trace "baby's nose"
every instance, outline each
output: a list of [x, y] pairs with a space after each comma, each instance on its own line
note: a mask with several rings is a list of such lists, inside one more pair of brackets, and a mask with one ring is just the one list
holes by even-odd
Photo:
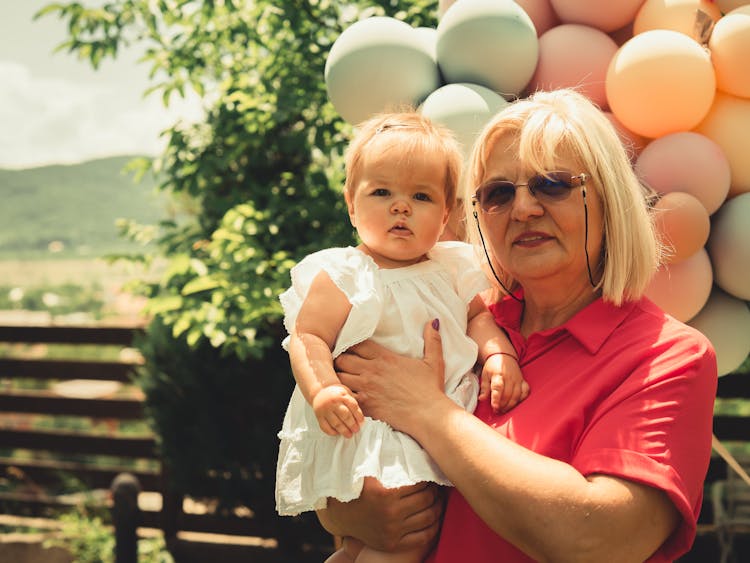
[[411, 208], [409, 204], [405, 199], [399, 198], [393, 204], [391, 208], [392, 212], [398, 214], [410, 214]]

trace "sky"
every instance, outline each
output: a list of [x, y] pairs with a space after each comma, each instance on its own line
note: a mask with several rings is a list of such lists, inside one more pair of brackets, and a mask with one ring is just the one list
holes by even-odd
[[[55, 53], [54, 49], [67, 38], [66, 23], [53, 14], [34, 21], [33, 14], [54, 0], [0, 0], [0, 138], [0, 168], [19, 169], [46, 165], [75, 163], [96, 158], [119, 155], [157, 155], [166, 143], [159, 133], [179, 119], [195, 120], [200, 118], [200, 108], [197, 99], [186, 101], [175, 98], [169, 109], [164, 107], [158, 92], [144, 98], [144, 91], [152, 84], [148, 79], [149, 64], [137, 62], [141, 53], [133, 48], [121, 52], [115, 61], [108, 59], [95, 71], [88, 62], [64, 51]], [[97, 1], [87, 0], [83, 4], [94, 5]]]

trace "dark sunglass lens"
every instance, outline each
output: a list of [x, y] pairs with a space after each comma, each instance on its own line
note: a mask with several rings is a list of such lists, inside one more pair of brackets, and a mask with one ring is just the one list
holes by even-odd
[[572, 174], [565, 172], [552, 172], [545, 175], [536, 175], [529, 179], [529, 189], [536, 195], [540, 195], [549, 199], [563, 199], [569, 194], [572, 187]]
[[494, 212], [507, 205], [512, 201], [515, 193], [515, 187], [511, 182], [501, 181], [497, 181], [486, 185], [479, 190], [479, 198], [482, 209], [486, 212]]

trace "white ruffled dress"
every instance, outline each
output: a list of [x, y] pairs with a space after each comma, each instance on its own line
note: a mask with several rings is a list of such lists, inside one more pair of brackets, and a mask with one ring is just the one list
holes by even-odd
[[[285, 326], [290, 333], [314, 277], [323, 269], [353, 305], [335, 344], [333, 358], [359, 342], [371, 339], [398, 353], [414, 357], [423, 357], [423, 328], [428, 321], [439, 318], [446, 368], [446, 393], [458, 404], [470, 412], [475, 408], [479, 386], [477, 378], [471, 371], [477, 357], [477, 345], [466, 335], [468, 305], [476, 294], [488, 287], [486, 277], [480, 268], [470, 245], [445, 241], [430, 251], [428, 260], [403, 268], [381, 270], [369, 256], [352, 247], [327, 249], [309, 255], [291, 270], [292, 286], [280, 296], [285, 315]], [[312, 409], [305, 400], [299, 388], [295, 387], [279, 434], [280, 442], [276, 481], [276, 501], [278, 514], [289, 515], [325, 508], [327, 496], [346, 502], [359, 497], [365, 477], [376, 477], [387, 489], [428, 481], [449, 485], [449, 481], [416, 442], [409, 436], [393, 429], [385, 422], [368, 418], [353, 437], [329, 436], [322, 432]], [[287, 349], [289, 337], [282, 344]]]

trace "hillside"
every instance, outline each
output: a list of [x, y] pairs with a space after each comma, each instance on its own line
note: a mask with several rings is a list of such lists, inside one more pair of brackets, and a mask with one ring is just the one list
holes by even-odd
[[56, 165], [20, 170], [0, 170], [0, 259], [16, 259], [62, 257], [95, 257], [133, 247], [119, 236], [115, 224], [118, 218], [133, 219], [140, 223], [152, 224], [166, 216], [166, 197], [155, 192], [156, 181], [149, 174], [139, 183], [135, 183], [131, 174], [123, 174], [123, 167], [134, 157], [123, 156], [100, 159], [73, 165]]

